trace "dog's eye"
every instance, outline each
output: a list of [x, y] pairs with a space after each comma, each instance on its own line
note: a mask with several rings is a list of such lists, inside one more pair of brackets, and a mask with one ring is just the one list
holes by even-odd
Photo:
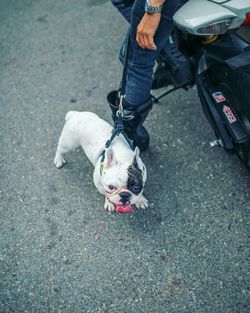
[[139, 192], [140, 188], [141, 187], [137, 184], [136, 184], [132, 186], [133, 193], [134, 192], [136, 192], [134, 193]]
[[112, 185], [108, 185], [109, 190], [116, 190], [117, 188], [116, 187]]

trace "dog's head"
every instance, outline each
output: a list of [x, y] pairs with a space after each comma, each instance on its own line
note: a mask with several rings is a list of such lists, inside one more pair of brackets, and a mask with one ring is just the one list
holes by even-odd
[[114, 204], [116, 208], [119, 207], [130, 207], [137, 202], [139, 196], [142, 194], [147, 175], [146, 168], [141, 159], [139, 155], [139, 150], [140, 149], [136, 148], [132, 156], [129, 156], [128, 161], [125, 157], [121, 160], [116, 157], [115, 151], [110, 147], [106, 152], [106, 159], [104, 167], [102, 172], [101, 179], [105, 194], [110, 202]]

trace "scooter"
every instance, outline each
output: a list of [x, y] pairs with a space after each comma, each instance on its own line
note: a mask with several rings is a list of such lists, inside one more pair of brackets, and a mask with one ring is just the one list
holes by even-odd
[[236, 153], [250, 170], [250, 0], [190, 0], [179, 9], [173, 17], [175, 28], [171, 38], [173, 45], [178, 47], [187, 60], [189, 68], [189, 75], [180, 75], [183, 73], [181, 65], [178, 69], [178, 62], [172, 62], [171, 68], [171, 56], [166, 54], [161, 55], [158, 68], [155, 73], [155, 78], [162, 74], [162, 70], [169, 73], [168, 77], [173, 77], [165, 85], [171, 84], [173, 88], [154, 100], [156, 102], [169, 93], [179, 88], [188, 89], [196, 84], [202, 107], [206, 117], [213, 129], [217, 138], [216, 143], [231, 153]]

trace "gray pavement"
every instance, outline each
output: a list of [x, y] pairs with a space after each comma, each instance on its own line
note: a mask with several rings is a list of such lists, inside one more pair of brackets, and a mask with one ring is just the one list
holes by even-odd
[[250, 208], [249, 189], [250, 176], [236, 156], [227, 155], [221, 148], [210, 148], [209, 143], [215, 137], [203, 115], [195, 89], [175, 92], [155, 106], [146, 123], [151, 135], [151, 147], [142, 157], [148, 169], [148, 178], [145, 193], [150, 203], [149, 209], [125, 215], [107, 213], [103, 209], [104, 200], [94, 187], [92, 180], [92, 166], [80, 149], [69, 154], [67, 166], [58, 171], [53, 165], [53, 157], [66, 112], [71, 109], [93, 111], [111, 122], [105, 98], [108, 91], [117, 87], [122, 72], [117, 56], [121, 42], [126, 32], [126, 24], [108, 1], [92, 0], [0, 0], [0, 148], [0, 207], [1, 211], [0, 292], [0, 312], [7, 313], [13, 312], [130, 313], [189, 313], [193, 312], [220, 313], [249, 313], [249, 273], [248, 258], [249, 220], [247, 214]]

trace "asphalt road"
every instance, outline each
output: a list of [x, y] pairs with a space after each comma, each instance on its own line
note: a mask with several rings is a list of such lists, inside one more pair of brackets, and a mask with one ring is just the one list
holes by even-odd
[[127, 29], [126, 23], [108, 1], [88, 0], [0, 0], [0, 178], [1, 240], [0, 263], [0, 313], [38, 312], [103, 313], [193, 313], [249, 313], [249, 269], [248, 260], [249, 219], [247, 214], [250, 208], [249, 189], [249, 174], [236, 156], [227, 154], [219, 147], [211, 148], [209, 143], [215, 137], [203, 115], [195, 89], [175, 92], [156, 105], [147, 120], [146, 125], [151, 135], [151, 147], [142, 157], [148, 169], [148, 178], [145, 193], [150, 203], [149, 209], [126, 215], [108, 213], [103, 210], [104, 198], [95, 189], [92, 179], [93, 167], [80, 149], [69, 153], [67, 166], [60, 170], [55, 169], [53, 162], [57, 141], [64, 122], [64, 116], [68, 110], [93, 111], [111, 123], [110, 113], [106, 103], [106, 94], [118, 86], [121, 75], [121, 67], [118, 61], [118, 51]]

